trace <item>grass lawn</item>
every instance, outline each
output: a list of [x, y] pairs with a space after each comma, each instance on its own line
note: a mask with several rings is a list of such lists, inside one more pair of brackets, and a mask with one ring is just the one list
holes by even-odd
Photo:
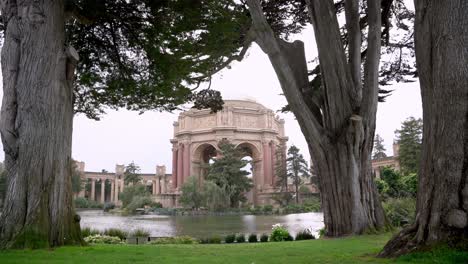
[[282, 263], [286, 264], [299, 263], [427, 263], [468, 263], [468, 252], [459, 252], [447, 250], [440, 250], [432, 252], [412, 254], [396, 260], [380, 259], [374, 257], [390, 237], [390, 233], [381, 235], [370, 235], [338, 239], [316, 240], [288, 242], [253, 243], [237, 244], [197, 245], [97, 245], [85, 247], [63, 247], [52, 250], [18, 250], [0, 251], [0, 264], [19, 263], [76, 263], [83, 264], [90, 263], [94, 264], [117, 263], [221, 263], [225, 264], [232, 263]]

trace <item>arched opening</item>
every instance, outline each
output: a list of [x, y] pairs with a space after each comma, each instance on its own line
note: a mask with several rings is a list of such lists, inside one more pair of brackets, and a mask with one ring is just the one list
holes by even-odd
[[193, 170], [194, 176], [198, 176], [200, 184], [203, 180], [203, 179], [207, 172], [208, 168], [207, 168], [209, 164], [213, 163], [218, 153], [218, 152], [214, 145], [208, 143], [204, 143], [196, 148], [193, 154]]
[[257, 187], [259, 183], [259, 160], [260, 154], [257, 148], [253, 144], [246, 142], [237, 145], [236, 148], [242, 152], [243, 157], [242, 159], [249, 162], [246, 166], [242, 169], [249, 172], [249, 176], [252, 180], [253, 184], [253, 188], [246, 194], [247, 199], [249, 203], [256, 205], [257, 203], [256, 199]]

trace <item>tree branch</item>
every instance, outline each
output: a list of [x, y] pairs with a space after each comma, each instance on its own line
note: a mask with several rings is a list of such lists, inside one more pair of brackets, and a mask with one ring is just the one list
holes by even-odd
[[379, 67], [381, 44], [381, 13], [380, 4], [375, 1], [368, 1], [368, 19], [369, 23], [368, 40], [368, 45], [366, 55], [366, 59], [364, 67], [364, 76], [363, 99], [360, 111], [365, 123], [375, 122], [375, 118], [370, 115], [375, 115], [378, 99], [379, 75]]
[[360, 103], [362, 99], [361, 67], [361, 31], [360, 27], [359, 4], [359, 0], [346, 0], [345, 7], [346, 26], [348, 35], [348, 61], [354, 86], [352, 98], [355, 102], [352, 108], [357, 108]]
[[256, 41], [262, 49], [268, 56], [274, 68], [286, 98], [291, 108], [302, 128], [306, 134], [311, 135], [310, 140], [315, 140], [319, 145], [326, 134], [319, 120], [310, 109], [303, 98], [302, 89], [308, 85], [307, 69], [303, 44], [300, 40], [290, 43], [276, 38], [271, 28], [267, 22], [262, 9], [258, 0], [247, 0], [247, 4], [252, 18], [253, 28], [256, 34]]

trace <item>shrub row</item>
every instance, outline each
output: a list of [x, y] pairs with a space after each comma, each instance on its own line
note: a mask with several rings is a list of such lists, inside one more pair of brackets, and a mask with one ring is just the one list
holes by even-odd
[[148, 231], [142, 229], [138, 229], [134, 230], [130, 233], [127, 232], [120, 229], [114, 228], [110, 228], [103, 231], [101, 231], [87, 227], [81, 229], [82, 237], [86, 238], [87, 237], [98, 235], [105, 236], [117, 237], [121, 240], [125, 240], [128, 236], [135, 237], [147, 237], [150, 235]]
[[103, 208], [103, 204], [99, 203], [98, 202], [89, 200], [83, 197], [79, 197], [74, 200], [75, 206], [77, 208], [86, 208], [101, 209]]

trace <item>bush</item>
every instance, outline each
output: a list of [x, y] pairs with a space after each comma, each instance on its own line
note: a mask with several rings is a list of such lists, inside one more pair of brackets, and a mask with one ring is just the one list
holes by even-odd
[[122, 240], [125, 240], [128, 235], [128, 233], [120, 229], [114, 228], [109, 228], [111, 229], [107, 229], [102, 233], [105, 235], [114, 237], [118, 237]]
[[297, 241], [302, 240], [308, 240], [315, 239], [315, 237], [308, 228], [297, 233], [295, 240]]
[[273, 224], [272, 232], [270, 236], [270, 241], [276, 241], [274, 242], [282, 241], [286, 241], [286, 238], [287, 240], [289, 235], [290, 237], [288, 230], [284, 228], [281, 224], [275, 224], [274, 226]]
[[228, 234], [225, 238], [225, 243], [231, 243], [235, 242], [236, 236], [233, 234], [229, 235]]
[[189, 236], [177, 236], [175, 237], [159, 238], [155, 240], [149, 242], [149, 244], [154, 244], [152, 245], [161, 244], [196, 244], [200, 243], [195, 239]]
[[88, 208], [89, 206], [88, 200], [86, 198], [82, 197], [79, 197], [75, 199], [74, 204], [75, 202], [75, 207], [78, 208]]
[[326, 231], [325, 227], [319, 230], [319, 235], [318, 233], [319, 237], [320, 238], [321, 238], [325, 237], [326, 233]]
[[263, 208], [263, 212], [266, 213], [272, 213], [273, 211], [273, 206], [271, 205], [265, 205]]
[[223, 241], [222, 240], [219, 236], [215, 236], [208, 238], [204, 238], [200, 240], [200, 243], [203, 244], [219, 244]]
[[115, 237], [111, 236], [97, 234], [95, 235], [88, 236], [84, 238], [85, 242], [93, 244], [121, 244], [123, 243], [119, 237]]
[[319, 198], [317, 197], [311, 197], [303, 202], [304, 211], [307, 212], [317, 212], [321, 211], [321, 203]]
[[148, 206], [152, 207], [155, 204], [151, 198], [152, 197], [146, 196], [134, 196], [132, 200], [125, 208], [126, 209], [130, 212], [134, 212], [139, 208], [145, 208], [143, 207]]
[[103, 209], [106, 213], [107, 212], [110, 210], [115, 208], [115, 204], [111, 202], [110, 203], [106, 203], [103, 205]]
[[269, 236], [268, 235], [264, 233], [264, 235], [263, 233], [260, 237], [260, 242], [268, 242], [269, 238]]
[[143, 229], [135, 229], [131, 234], [132, 237], [149, 237], [149, 232]]
[[248, 242], [253, 243], [259, 242], [258, 241], [258, 239], [256, 234], [250, 234], [248, 238]]
[[149, 197], [150, 195], [145, 185], [137, 184], [136, 185], [130, 186], [126, 186], [123, 191], [119, 194], [119, 198], [122, 202], [122, 206], [125, 208], [133, 201], [135, 197]]
[[239, 243], [244, 243], [246, 241], [245, 236], [244, 234], [238, 234], [236, 237], [236, 242]]
[[397, 199], [395, 198], [391, 198], [383, 203], [383, 207], [386, 214], [392, 225], [398, 227], [414, 222], [416, 207], [416, 203], [415, 199], [411, 198], [401, 198]]
[[294, 241], [294, 239], [289, 233], [286, 238], [285, 237], [284, 241]]
[[100, 234], [100, 231], [96, 230], [97, 229], [92, 229], [88, 227], [84, 227], [86, 228], [82, 228], [81, 231], [82, 237], [86, 237], [98, 234]]
[[75, 206], [77, 208], [103, 208], [103, 205], [95, 201], [87, 200], [87, 199], [83, 197], [79, 197], [74, 200]]

